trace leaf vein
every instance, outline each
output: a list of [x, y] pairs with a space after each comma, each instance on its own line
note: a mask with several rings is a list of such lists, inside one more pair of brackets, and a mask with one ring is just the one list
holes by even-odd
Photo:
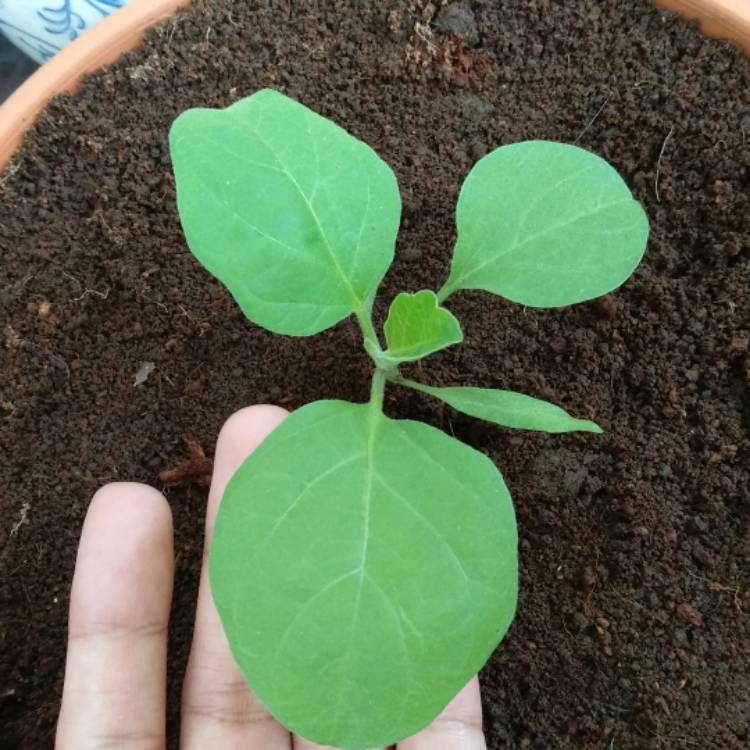
[[375, 477], [387, 492], [397, 499], [429, 528], [433, 533], [439, 542], [449, 551], [452, 558], [461, 572], [466, 583], [467, 591], [470, 578], [463, 563], [457, 554], [453, 546], [442, 532], [420, 511], [401, 493], [389, 484], [377, 473]]

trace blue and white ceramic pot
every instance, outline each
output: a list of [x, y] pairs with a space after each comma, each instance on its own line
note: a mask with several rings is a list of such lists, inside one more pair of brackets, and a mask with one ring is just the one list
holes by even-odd
[[0, 31], [22, 50], [40, 64], [52, 57], [61, 49], [88, 29], [119, 8], [127, 4], [130, 0], [0, 0]]

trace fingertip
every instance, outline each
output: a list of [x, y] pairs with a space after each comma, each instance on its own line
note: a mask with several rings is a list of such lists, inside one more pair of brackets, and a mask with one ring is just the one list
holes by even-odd
[[[120, 482], [107, 485], [98, 490], [91, 500], [82, 531], [71, 595], [70, 630], [73, 637], [113, 628], [128, 627], [135, 618], [145, 612], [154, 620], [162, 619], [169, 606], [173, 569], [173, 529], [171, 509], [163, 495], [152, 487], [133, 482]], [[141, 583], [144, 579], [155, 584], [144, 591]], [[141, 600], [142, 606], [133, 606]]]
[[221, 458], [226, 462], [230, 458], [240, 456], [240, 462], [256, 448], [270, 432], [288, 416], [288, 411], [278, 406], [267, 404], [259, 404], [240, 409], [229, 417], [221, 428], [217, 442], [217, 459]]
[[89, 747], [94, 738], [101, 738], [101, 746], [123, 746], [132, 738], [142, 738], [144, 746], [163, 747], [166, 685], [167, 631], [171, 600], [173, 568], [173, 538], [171, 509], [162, 494], [147, 485], [123, 482], [108, 485], [99, 490], [91, 500], [81, 535], [70, 599], [69, 638], [63, 698], [58, 725], [56, 747], [61, 749]]
[[172, 516], [171, 509], [163, 494], [151, 486], [135, 482], [113, 482], [102, 487], [95, 493], [89, 506], [85, 523], [107, 526], [117, 526], [124, 523], [134, 523], [142, 533], [163, 533], [167, 531], [171, 534], [172, 524]]
[[446, 725], [452, 725], [482, 731], [483, 721], [481, 696], [479, 679], [475, 675], [450, 702], [438, 718], [437, 722]]
[[209, 530], [213, 523], [220, 499], [230, 478], [243, 462], [288, 415], [288, 411], [280, 407], [266, 404], [261, 404], [243, 408], [230, 416], [224, 424], [218, 437], [214, 462], [214, 470], [208, 504], [207, 519]]

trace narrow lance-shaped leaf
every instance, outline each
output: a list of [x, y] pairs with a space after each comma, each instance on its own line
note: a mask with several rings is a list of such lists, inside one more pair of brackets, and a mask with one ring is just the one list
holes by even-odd
[[517, 392], [474, 387], [432, 387], [411, 380], [403, 379], [398, 383], [438, 398], [457, 410], [472, 416], [507, 427], [556, 433], [575, 431], [583, 431], [601, 433], [601, 428], [593, 421], [574, 418], [561, 408], [548, 402]]
[[388, 746], [428, 724], [486, 661], [512, 621], [517, 597], [517, 533], [511, 500], [499, 472], [487, 457], [426, 424], [389, 419], [374, 405], [321, 400], [292, 413], [243, 464], [227, 486], [217, 519], [209, 562], [212, 592], [233, 653], [248, 684], [283, 725], [316, 743], [354, 750]]
[[227, 286], [248, 318], [276, 333], [308, 335], [321, 331], [349, 315], [365, 310], [392, 260], [400, 213], [400, 199], [394, 174], [374, 151], [337, 125], [276, 91], [265, 89], [222, 110], [191, 109], [176, 119], [169, 136], [176, 181], [178, 209], [189, 247], [201, 263]]
[[642, 208], [617, 172], [602, 158], [575, 146], [545, 141], [527, 141], [498, 148], [476, 163], [461, 188], [457, 209], [458, 236], [450, 276], [438, 297], [442, 300], [458, 289], [482, 289], [530, 307], [556, 307], [584, 301], [604, 294], [619, 286], [629, 277], [644, 255], [648, 234], [648, 220]]
[[384, 327], [387, 344], [386, 358], [391, 362], [396, 363], [420, 359], [439, 350], [462, 341], [463, 336], [459, 322], [449, 310], [439, 306], [437, 295], [429, 290], [423, 290], [413, 294], [401, 292], [392, 302]]

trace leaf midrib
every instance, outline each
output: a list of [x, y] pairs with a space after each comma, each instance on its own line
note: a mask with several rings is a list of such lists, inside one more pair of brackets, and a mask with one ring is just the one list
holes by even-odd
[[363, 588], [365, 579], [371, 580], [366, 571], [366, 566], [370, 537], [370, 523], [373, 485], [375, 476], [374, 455], [377, 426], [383, 415], [375, 401], [371, 401], [368, 408], [368, 438], [366, 458], [367, 462], [367, 471], [363, 496], [363, 539], [356, 596], [348, 645], [343, 660], [345, 668], [343, 669], [339, 696], [334, 713], [337, 724], [336, 733], [337, 735], [342, 714], [341, 710], [345, 699], [344, 686], [350, 681], [347, 677], [349, 664], [353, 650], [353, 642], [359, 618]]
[[[363, 300], [359, 298], [351, 282], [338, 261], [337, 257], [311, 203], [301, 186], [287, 166], [256, 130], [253, 130], [254, 134], [262, 145], [267, 149], [280, 166], [282, 171], [296, 188], [316, 226], [319, 234], [322, 239], [332, 264], [351, 297], [353, 306], [356, 311], [362, 311]], [[315, 143], [310, 128], [310, 116], [305, 112], [305, 121], [310, 142]], [[316, 149], [315, 151], [316, 157], [316, 188], [319, 181], [319, 163]]]
[[[363, 312], [363, 301], [359, 296], [339, 262], [337, 257], [312, 205], [301, 186], [287, 166], [274, 150], [258, 132], [256, 128], [250, 131], [266, 149], [279, 166], [254, 161], [249, 159], [244, 155], [228, 148], [226, 144], [217, 141], [203, 132], [202, 137], [218, 149], [223, 151], [234, 158], [253, 167], [276, 172], [283, 175], [290, 181], [297, 191], [309, 213], [321, 238], [328, 257], [343, 286], [350, 296], [354, 312]], [[280, 240], [264, 232], [247, 220], [238, 211], [233, 211], [234, 215], [241, 219], [246, 225], [261, 236], [293, 252], [299, 252], [299, 249], [287, 245]], [[305, 117], [309, 132], [309, 118]], [[314, 141], [310, 133], [310, 141]], [[368, 191], [369, 189], [369, 174], [368, 176]], [[320, 180], [316, 177], [316, 183]]]

